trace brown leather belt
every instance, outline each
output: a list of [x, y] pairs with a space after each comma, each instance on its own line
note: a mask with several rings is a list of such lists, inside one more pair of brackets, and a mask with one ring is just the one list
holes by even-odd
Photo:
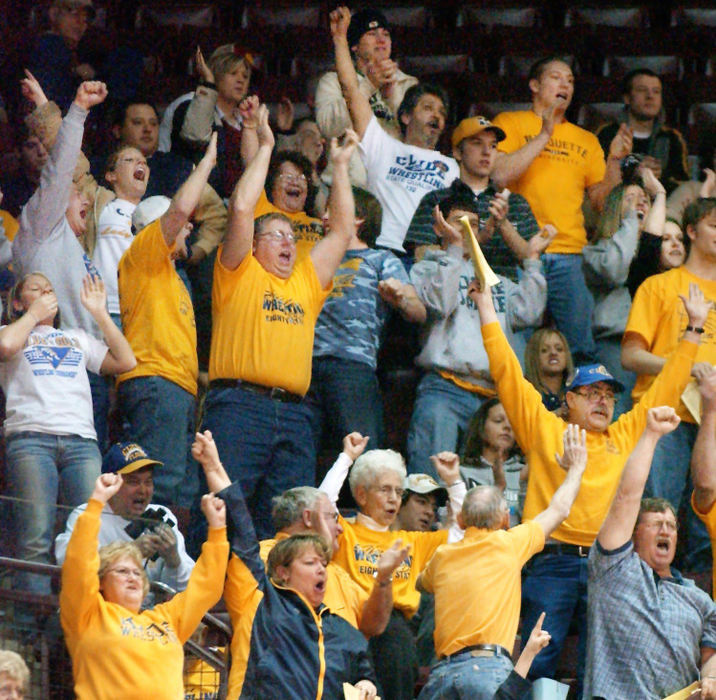
[[209, 383], [209, 389], [229, 388], [239, 388], [248, 392], [266, 396], [271, 399], [284, 402], [299, 403], [303, 402], [303, 397], [279, 387], [270, 387], [254, 383], [239, 379], [220, 379], [211, 380]]

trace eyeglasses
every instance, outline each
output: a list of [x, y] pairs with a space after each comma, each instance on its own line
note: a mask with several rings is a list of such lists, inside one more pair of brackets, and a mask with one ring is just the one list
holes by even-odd
[[594, 388], [587, 388], [585, 392], [574, 391], [573, 393], [577, 394], [586, 398], [590, 401], [593, 402], [603, 399], [608, 403], [614, 403], [616, 400], [616, 395], [610, 391], [604, 391]]
[[124, 567], [120, 567], [112, 569], [108, 569], [106, 573], [114, 573], [121, 577], [121, 578], [128, 579], [132, 578], [140, 580], [143, 578], [143, 571], [136, 569], [132, 569]]
[[278, 230], [271, 230], [267, 231], [263, 231], [256, 236], [261, 237], [269, 237], [270, 240], [278, 242], [281, 241], [286, 241], [290, 243], [294, 243], [296, 239], [295, 235], [291, 232], [289, 232]]
[[373, 487], [373, 490], [379, 493], [384, 496], [388, 497], [391, 493], [395, 493], [398, 499], [401, 499], [405, 491], [402, 487], [394, 487], [387, 485], [383, 485], [385, 486]]
[[298, 175], [283, 173], [278, 176], [278, 178], [290, 184], [307, 184], [307, 177], [303, 174]]
[[322, 514], [327, 520], [331, 520], [335, 522], [338, 522], [339, 515], [337, 511], [333, 511], [329, 512], [327, 511], [323, 511]]
[[642, 521], [638, 524], [648, 529], [659, 531], [664, 527], [670, 532], [676, 532], [678, 528], [677, 523], [673, 521], [667, 520], [659, 520], [648, 522]]

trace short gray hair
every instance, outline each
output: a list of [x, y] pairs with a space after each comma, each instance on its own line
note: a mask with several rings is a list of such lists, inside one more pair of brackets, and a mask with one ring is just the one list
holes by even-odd
[[14, 651], [6, 650], [0, 650], [0, 674], [5, 673], [14, 681], [20, 684], [26, 692], [30, 674], [27, 666], [21, 656]]
[[462, 507], [462, 515], [465, 527], [474, 527], [493, 530], [500, 528], [505, 512], [506, 503], [501, 490], [497, 486], [480, 485], [472, 488], [466, 494]]
[[400, 476], [402, 482], [407, 475], [404, 458], [396, 451], [389, 449], [375, 449], [364, 453], [355, 462], [350, 472], [349, 481], [351, 492], [355, 498], [357, 487], [368, 488], [383, 471], [392, 471]]
[[272, 516], [274, 527], [277, 532], [289, 527], [301, 519], [303, 511], [307, 509], [313, 511], [319, 498], [325, 494], [318, 489], [310, 486], [300, 486], [288, 490], [273, 498], [272, 505]]

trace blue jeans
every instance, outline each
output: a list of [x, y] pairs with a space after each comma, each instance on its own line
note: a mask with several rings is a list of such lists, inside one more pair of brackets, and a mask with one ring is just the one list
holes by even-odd
[[312, 378], [310, 388], [305, 400], [306, 405], [310, 412], [313, 426], [314, 443], [316, 452], [320, 451], [322, 435], [325, 429], [329, 431], [331, 446], [339, 453], [342, 448], [342, 438], [354, 430], [365, 436], [370, 436], [370, 449], [381, 448], [385, 445], [382, 399], [375, 372], [368, 364], [340, 358], [327, 356], [328, 357], [314, 357], [312, 367]]
[[211, 388], [208, 393], [205, 404], [205, 429], [211, 430], [223, 464], [232, 482], [238, 479], [244, 493], [259, 540], [273, 537], [275, 532], [271, 516], [272, 498], [291, 488], [315, 483], [315, 455], [311, 433], [310, 413], [304, 403], [284, 402], [238, 388]]
[[419, 696], [419, 700], [492, 700], [494, 694], [513, 668], [512, 660], [502, 655], [492, 656], [472, 656], [469, 652], [440, 661], [432, 668], [427, 682]]
[[592, 318], [594, 303], [593, 298], [586, 285], [582, 267], [583, 258], [581, 254], [553, 254], [543, 254], [544, 273], [547, 281], [547, 307], [558, 329], [566, 336], [576, 366], [595, 362], [596, 349], [592, 334]]
[[551, 643], [537, 655], [530, 669], [529, 678], [534, 680], [540, 677], [554, 678], [559, 658], [573, 618], [577, 620], [578, 638], [577, 697], [581, 696], [586, 655], [587, 617], [587, 558], [576, 555], [554, 554], [536, 554], [527, 565], [522, 590], [522, 647], [523, 649], [540, 614], [546, 611], [545, 626], [551, 635]]
[[612, 336], [596, 339], [596, 352], [598, 361], [604, 365], [615, 378], [625, 386], [624, 391], [618, 395], [618, 399], [614, 409], [613, 420], [617, 420], [619, 416], [631, 410], [632, 406], [631, 394], [636, 381], [636, 374], [624, 369], [621, 364], [621, 336]]
[[690, 460], [698, 429], [695, 424], [682, 422], [674, 431], [662, 437], [656, 447], [644, 494], [647, 497], [655, 497], [666, 498], [678, 513], [682, 508], [685, 515], [685, 532], [679, 532], [680, 547], [678, 551], [681, 556], [678, 566], [689, 571], [709, 571], [711, 553], [710, 542], [705, 526], [692, 510], [690, 500], [693, 488], [690, 476]]
[[106, 452], [109, 447], [108, 417], [110, 408], [110, 378], [87, 370], [92, 399], [94, 425], [97, 436], [97, 442], [102, 455]]
[[[101, 455], [95, 440], [74, 435], [64, 436], [26, 431], [10, 434], [6, 439], [7, 495], [19, 499], [12, 505], [16, 533], [15, 551], [18, 558], [39, 563], [52, 563], [50, 554], [53, 542], [57, 503], [74, 507], [88, 501], [101, 470]], [[50, 594], [50, 580], [41, 574], [20, 573], [15, 576], [15, 589], [44, 594]]]
[[168, 506], [189, 507], [198, 493], [198, 476], [193, 460], [189, 460], [190, 448], [193, 441], [195, 414], [195, 397], [177, 384], [159, 376], [146, 376], [129, 379], [119, 384], [118, 395], [126, 431], [125, 439], [135, 442], [142, 446], [149, 456], [162, 462], [163, 466], [154, 470], [154, 493], [153, 502]]
[[426, 473], [440, 480], [429, 458], [440, 451], [453, 451], [458, 452], [462, 445], [469, 422], [486, 397], [463, 389], [434, 372], [427, 372], [419, 383], [407, 439], [408, 473]]

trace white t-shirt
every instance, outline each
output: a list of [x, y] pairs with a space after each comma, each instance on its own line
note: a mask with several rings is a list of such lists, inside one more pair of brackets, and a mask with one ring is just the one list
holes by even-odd
[[119, 261], [124, 253], [130, 246], [133, 240], [132, 225], [132, 215], [137, 205], [119, 198], [108, 203], [100, 213], [97, 231], [97, 237], [93, 260], [105, 284], [108, 311], [113, 314], [119, 314], [120, 310], [117, 273]]
[[360, 145], [360, 154], [367, 171], [367, 188], [381, 203], [383, 210], [381, 232], [375, 243], [403, 253], [403, 241], [414, 212], [423, 196], [431, 191], [448, 187], [459, 175], [459, 166], [455, 160], [436, 151], [405, 144], [386, 133], [380, 125], [374, 116], [369, 123]]
[[108, 350], [107, 345], [82, 330], [63, 330], [44, 325], [34, 327], [22, 349], [9, 359], [0, 363], [0, 384], [6, 396], [6, 419], [4, 424], [5, 436], [25, 430], [57, 435], [76, 435], [95, 440], [92, 402], [87, 369], [97, 374]]

